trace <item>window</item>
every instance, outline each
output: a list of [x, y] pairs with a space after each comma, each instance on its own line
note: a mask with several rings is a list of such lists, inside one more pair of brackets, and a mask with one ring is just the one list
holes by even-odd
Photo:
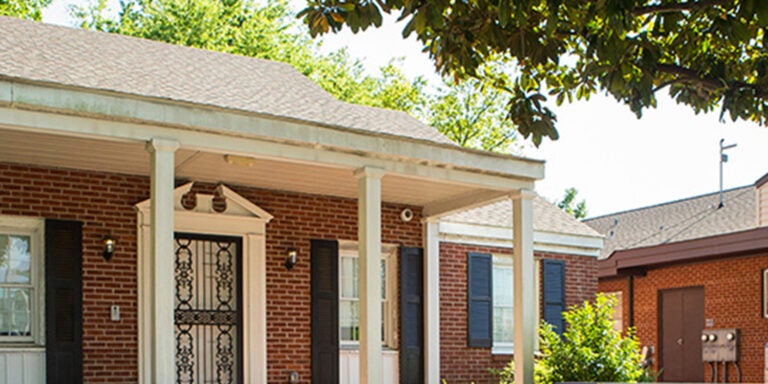
[[40, 322], [42, 300], [40, 296], [41, 292], [41, 254], [40, 250], [42, 221], [18, 218], [0, 217], [0, 342], [29, 343], [41, 340], [41, 333], [37, 326]]
[[[356, 346], [359, 342], [359, 325], [358, 254], [357, 243], [349, 242], [340, 242], [339, 259], [339, 328], [340, 342], [342, 346]], [[382, 249], [381, 261], [382, 323], [382, 342], [384, 346], [395, 347], [396, 341], [396, 303], [392, 302], [396, 299], [395, 287], [396, 283], [395, 277], [396, 269], [395, 262], [396, 247], [386, 246]]]
[[[493, 314], [492, 333], [493, 339], [493, 353], [500, 354], [509, 354], [513, 353], [514, 347], [514, 290], [513, 261], [511, 256], [505, 255], [493, 255], [493, 262], [492, 278], [493, 286]], [[534, 284], [536, 288], [536, 297], [540, 298], [539, 289], [539, 260], [535, 262], [536, 269], [534, 280]], [[537, 310], [535, 323], [538, 325], [540, 316]]]

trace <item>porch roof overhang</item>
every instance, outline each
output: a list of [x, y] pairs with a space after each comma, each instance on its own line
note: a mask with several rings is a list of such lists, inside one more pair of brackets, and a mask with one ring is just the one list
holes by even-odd
[[768, 252], [768, 227], [760, 227], [755, 229], [714, 236], [654, 246], [615, 251], [611, 256], [598, 262], [598, 278], [606, 278], [639, 274], [644, 274], [647, 269], [671, 265], [751, 255], [761, 252]]
[[[352, 171], [362, 166], [382, 168], [386, 173], [382, 189], [383, 201], [424, 207], [424, 216], [436, 217], [509, 196], [510, 190], [533, 189], [535, 181], [544, 177], [544, 161], [473, 150], [436, 142], [216, 107], [18, 79], [0, 77], [0, 161], [140, 175], [149, 175], [149, 157], [144, 149], [145, 143], [154, 138], [172, 139], [181, 143], [176, 155], [176, 177], [198, 181], [221, 182], [272, 189], [357, 198], [357, 184]], [[226, 163], [226, 155], [245, 157], [247, 165]]]

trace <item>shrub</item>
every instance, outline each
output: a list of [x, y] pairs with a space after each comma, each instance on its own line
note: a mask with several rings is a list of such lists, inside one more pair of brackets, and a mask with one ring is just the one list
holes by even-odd
[[[564, 320], [568, 325], [562, 337], [555, 332], [549, 324], [542, 323], [539, 332], [541, 353], [535, 365], [535, 380], [537, 384], [549, 384], [561, 382], [631, 382], [652, 381], [653, 377], [644, 369], [638, 341], [634, 333], [634, 329], [630, 329], [624, 337], [617, 331], [613, 329], [613, 311], [617, 301], [615, 297], [598, 294], [594, 303], [585, 302], [582, 307], [573, 307], [563, 314]], [[499, 376], [502, 383], [511, 383], [514, 379], [514, 361], [510, 363], [504, 370], [496, 372]]]

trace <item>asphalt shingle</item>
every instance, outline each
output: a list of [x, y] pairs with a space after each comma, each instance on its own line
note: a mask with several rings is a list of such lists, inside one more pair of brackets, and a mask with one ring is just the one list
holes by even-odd
[[755, 186], [748, 186], [724, 191], [724, 206], [719, 209], [719, 192], [598, 217], [585, 220], [586, 224], [605, 236], [604, 248], [601, 253], [601, 258], [607, 258], [615, 251], [646, 247], [731, 233], [752, 229], [757, 226], [756, 215], [756, 195]]
[[453, 145], [451, 141], [436, 130], [403, 112], [348, 104], [338, 100], [287, 64], [241, 56], [167, 44], [138, 38], [57, 26], [0, 16], [0, 78], [38, 82], [204, 105], [302, 121], [346, 129]]
[[[537, 195], [533, 201], [534, 230], [545, 232], [585, 236], [600, 237], [601, 235], [588, 226], [580, 222], [543, 198]], [[508, 200], [494, 203], [446, 216], [442, 220], [448, 222], [462, 223], [498, 227], [512, 227], [513, 214], [511, 204]]]

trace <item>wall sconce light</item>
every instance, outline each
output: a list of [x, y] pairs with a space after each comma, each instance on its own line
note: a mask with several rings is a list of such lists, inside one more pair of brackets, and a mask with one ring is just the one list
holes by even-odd
[[105, 235], [102, 241], [103, 243], [103, 255], [104, 259], [108, 261], [109, 260], [111, 259], [114, 253], [115, 247], [115, 239], [110, 235]]
[[298, 250], [292, 247], [287, 250], [287, 256], [285, 261], [285, 265], [286, 269], [291, 270], [295, 265], [297, 261], [297, 259]]

